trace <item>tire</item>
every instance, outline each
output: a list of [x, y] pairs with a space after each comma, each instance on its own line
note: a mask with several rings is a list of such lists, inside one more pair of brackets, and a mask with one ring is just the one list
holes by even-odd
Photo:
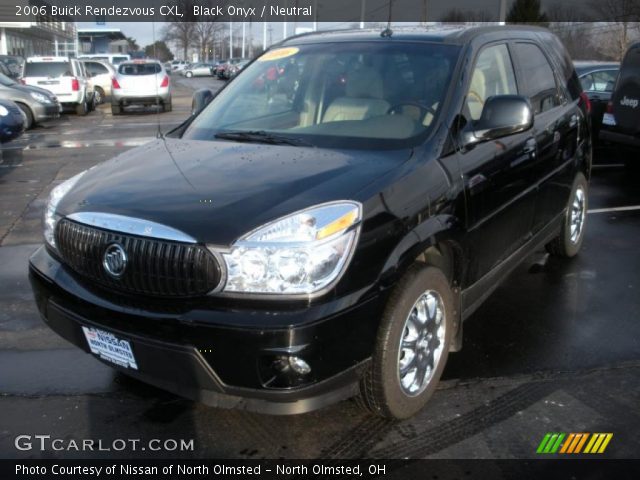
[[583, 242], [585, 230], [588, 206], [588, 183], [583, 173], [579, 172], [574, 179], [560, 233], [559, 235], [546, 245], [547, 251], [551, 254], [558, 257], [571, 258], [578, 254]]
[[82, 103], [78, 104], [76, 107], [76, 114], [79, 116], [86, 116], [89, 111], [89, 107], [85, 97]]
[[103, 103], [105, 98], [105, 96], [104, 92], [101, 88], [97, 87], [96, 88], [94, 94], [94, 105], [98, 105]]
[[189, 71], [185, 73], [185, 77], [190, 78], [192, 78], [193, 74], [193, 73]]
[[[377, 337], [376, 344], [371, 364], [361, 377], [359, 403], [373, 414], [387, 418], [398, 419], [409, 418], [422, 409], [434, 392], [445, 366], [453, 333], [454, 304], [452, 291], [446, 276], [442, 271], [435, 267], [422, 264], [416, 264], [407, 271], [391, 294], [384, 310]], [[421, 382], [410, 374], [417, 367], [409, 367], [403, 376], [400, 369], [413, 350], [413, 357], [419, 365], [424, 358], [429, 358], [429, 345], [433, 355], [431, 373], [425, 372]], [[420, 304], [424, 305], [429, 304], [437, 307], [424, 309], [425, 321], [420, 321], [416, 315]], [[401, 349], [401, 343], [416, 335], [416, 340], [408, 344], [417, 347]], [[423, 337], [427, 332], [426, 325], [432, 337]], [[406, 367], [413, 364], [410, 360]], [[420, 326], [421, 333], [415, 326]]]
[[111, 103], [111, 111], [113, 116], [121, 115], [122, 113], [122, 107], [118, 104]]
[[170, 100], [168, 101], [163, 103], [162, 108], [163, 108], [163, 112], [171, 112], [172, 110], [172, 101]]
[[22, 111], [25, 114], [26, 118], [24, 129], [25, 130], [27, 130], [33, 127], [34, 123], [34, 117], [32, 113], [30, 108], [26, 105], [21, 103], [17, 103], [17, 105]]

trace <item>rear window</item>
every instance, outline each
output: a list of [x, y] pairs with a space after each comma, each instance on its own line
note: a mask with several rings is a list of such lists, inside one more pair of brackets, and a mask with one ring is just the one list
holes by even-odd
[[39, 62], [35, 63], [25, 63], [24, 77], [68, 77], [73, 76], [71, 63], [67, 62]]
[[115, 65], [119, 64], [125, 61], [129, 60], [129, 58], [124, 56], [114, 56], [112, 57], [112, 61], [111, 63]]
[[149, 63], [147, 64], [123, 64], [118, 67], [118, 73], [122, 75], [153, 75], [161, 72], [161, 66], [156, 63]]
[[95, 62], [85, 62], [85, 66], [89, 73], [96, 75], [104, 74], [105, 73], [109, 73], [109, 71], [107, 67], [99, 63]]

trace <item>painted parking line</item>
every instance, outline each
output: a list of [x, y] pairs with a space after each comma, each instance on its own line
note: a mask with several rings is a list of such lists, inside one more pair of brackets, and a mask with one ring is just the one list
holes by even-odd
[[586, 212], [590, 214], [597, 213], [621, 212], [626, 211], [635, 211], [640, 210], [640, 205], [637, 205], [633, 206], [626, 206], [606, 208], [595, 209], [591, 209]]

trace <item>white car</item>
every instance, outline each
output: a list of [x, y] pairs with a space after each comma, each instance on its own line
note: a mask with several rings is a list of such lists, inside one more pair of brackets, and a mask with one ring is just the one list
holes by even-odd
[[63, 107], [73, 107], [78, 115], [85, 115], [93, 108], [93, 88], [83, 67], [78, 60], [65, 57], [30, 57], [24, 62], [22, 73], [22, 84], [39, 87], [48, 90], [56, 96]]
[[180, 72], [184, 70], [189, 64], [189, 63], [183, 60], [173, 60], [171, 63], [171, 70], [175, 72]]
[[95, 95], [95, 103], [98, 104], [102, 103], [106, 98], [111, 96], [112, 86], [112, 79], [116, 74], [116, 69], [111, 64], [106, 61], [93, 60], [89, 59], [81, 59], [81, 61], [84, 65], [94, 85]]
[[163, 112], [170, 112], [172, 108], [171, 88], [169, 77], [162, 64], [154, 60], [136, 60], [121, 63], [118, 67], [115, 75], [112, 80], [111, 110], [113, 115], [120, 115], [124, 107], [131, 105], [140, 105], [149, 106], [157, 104], [162, 106]]

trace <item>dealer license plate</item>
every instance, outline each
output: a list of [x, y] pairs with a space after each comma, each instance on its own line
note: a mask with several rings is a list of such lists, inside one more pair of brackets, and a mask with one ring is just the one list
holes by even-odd
[[615, 126], [616, 124], [615, 118], [613, 114], [609, 113], [604, 113], [602, 122], [604, 125]]
[[138, 367], [129, 341], [120, 339], [113, 334], [102, 330], [83, 326], [82, 328], [92, 353], [107, 361], [126, 368], [138, 369]]

